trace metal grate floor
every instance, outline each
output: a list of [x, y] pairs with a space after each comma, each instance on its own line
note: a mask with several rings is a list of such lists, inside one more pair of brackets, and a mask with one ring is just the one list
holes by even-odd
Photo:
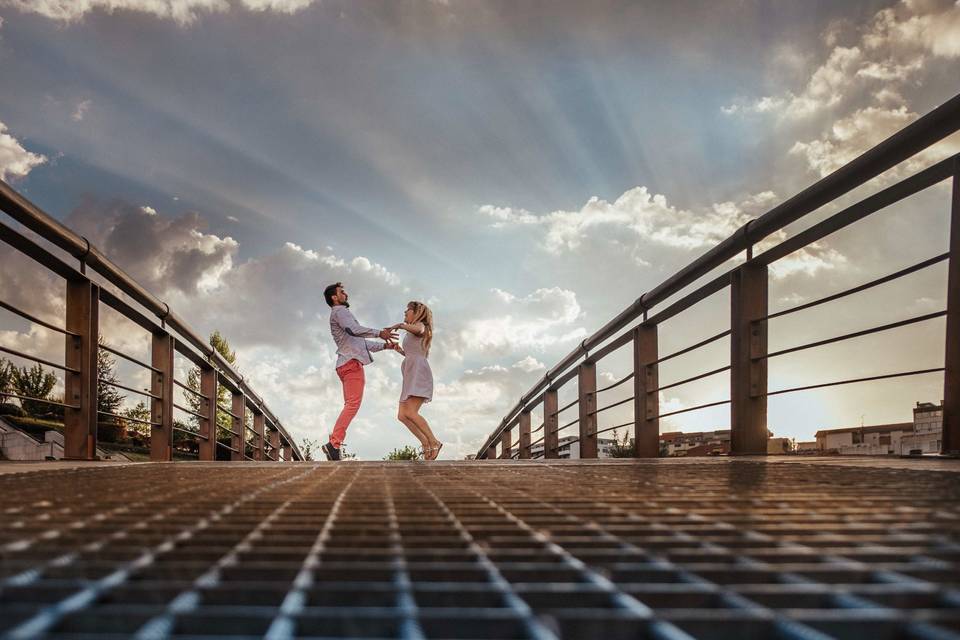
[[8, 637], [106, 638], [110, 637], [429, 638], [708, 638], [849, 639], [960, 638], [960, 466], [960, 462], [936, 471], [924, 464], [773, 462], [725, 459], [700, 461], [246, 464], [194, 463], [88, 467], [0, 475], [0, 635]]

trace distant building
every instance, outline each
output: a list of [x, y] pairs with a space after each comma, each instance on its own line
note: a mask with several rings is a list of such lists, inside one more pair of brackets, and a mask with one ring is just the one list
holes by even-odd
[[805, 455], [815, 454], [819, 452], [819, 449], [817, 441], [809, 441], [805, 442], [796, 442], [796, 451], [798, 454]]
[[767, 453], [776, 455], [794, 453], [794, 442], [790, 438], [782, 437], [773, 437], [768, 438], [767, 447]]
[[917, 402], [913, 412], [914, 417], [913, 424], [913, 433], [901, 439], [898, 453], [902, 455], [917, 454], [934, 454], [940, 452], [942, 443], [943, 406], [930, 403]]
[[730, 450], [730, 429], [705, 432], [665, 432], [660, 435], [661, 448], [665, 449], [666, 455], [674, 457], [716, 455], [728, 454]]
[[[580, 459], [580, 445], [578, 436], [566, 436], [559, 439], [559, 458], [564, 459]], [[598, 454], [598, 458], [607, 458], [611, 457], [611, 451], [616, 443], [613, 439], [603, 438], [597, 438]], [[531, 447], [531, 458], [541, 457], [544, 453], [545, 447], [543, 441]], [[513, 448], [510, 453], [515, 453], [517, 449]]]
[[817, 431], [815, 435], [819, 450], [823, 453], [838, 453], [844, 455], [885, 455], [900, 452], [900, 442], [903, 437], [912, 435], [914, 426], [912, 422], [898, 423], [833, 429]]

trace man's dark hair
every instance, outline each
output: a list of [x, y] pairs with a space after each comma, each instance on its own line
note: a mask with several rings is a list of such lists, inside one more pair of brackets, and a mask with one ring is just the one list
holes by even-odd
[[327, 286], [324, 290], [324, 297], [326, 302], [330, 307], [334, 307], [333, 297], [336, 293], [338, 288], [342, 287], [342, 283], [338, 282]]

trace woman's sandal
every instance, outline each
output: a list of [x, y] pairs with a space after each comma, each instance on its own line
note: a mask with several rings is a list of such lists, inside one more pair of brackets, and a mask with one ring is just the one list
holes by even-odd
[[428, 460], [436, 460], [439, 455], [441, 449], [442, 449], [443, 444], [441, 441], [436, 447], [432, 447], [424, 451], [429, 451], [435, 454]]

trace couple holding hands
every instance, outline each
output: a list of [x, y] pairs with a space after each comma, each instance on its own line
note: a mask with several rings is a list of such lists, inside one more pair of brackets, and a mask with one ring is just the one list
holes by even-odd
[[[363, 367], [373, 361], [371, 353], [387, 349], [395, 351], [404, 356], [402, 367], [402, 388], [397, 418], [421, 441], [424, 460], [435, 460], [439, 454], [442, 444], [435, 436], [426, 420], [419, 413], [421, 406], [432, 399], [433, 389], [432, 372], [427, 359], [433, 335], [432, 311], [424, 303], [413, 301], [408, 303], [404, 315], [404, 321], [380, 330], [361, 326], [349, 310], [348, 294], [340, 282], [325, 287], [324, 298], [330, 309], [330, 330], [337, 348], [336, 372], [343, 386], [344, 406], [334, 426], [328, 442], [321, 447], [328, 460], [341, 460], [340, 449], [350, 423], [358, 411], [362, 400], [365, 381]], [[401, 344], [397, 342], [397, 331], [403, 329], [406, 333]], [[381, 338], [381, 342], [366, 338]]]

